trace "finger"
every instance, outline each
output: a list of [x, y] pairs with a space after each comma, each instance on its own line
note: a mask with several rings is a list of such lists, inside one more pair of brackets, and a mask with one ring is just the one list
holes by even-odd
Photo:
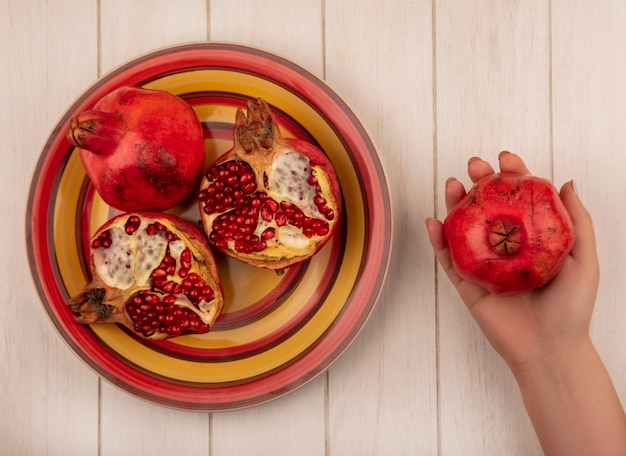
[[446, 181], [445, 188], [445, 202], [448, 213], [452, 210], [465, 195], [466, 193], [463, 184], [454, 178], [450, 178]]
[[595, 235], [592, 218], [580, 199], [577, 195], [573, 182], [571, 181], [562, 186], [560, 192], [560, 196], [564, 204], [572, 219], [575, 229], [576, 239], [571, 254], [576, 260], [582, 264], [597, 267], [598, 262]]
[[442, 223], [435, 219], [429, 218], [425, 220], [430, 242], [433, 248], [436, 257], [439, 263], [452, 284], [467, 307], [471, 309], [478, 300], [488, 294], [483, 288], [466, 281], [461, 277], [454, 266], [448, 246], [444, 236]]
[[530, 172], [526, 166], [523, 160], [516, 154], [506, 151], [502, 151], [498, 157], [500, 169], [503, 172], [508, 172], [520, 174], [530, 174]]
[[432, 218], [426, 218], [426, 226], [430, 242], [436, 257], [445, 272], [455, 287], [457, 287], [462, 280], [454, 268], [448, 247], [443, 232], [443, 226], [440, 221]]
[[494, 173], [493, 167], [487, 162], [477, 157], [472, 157], [468, 162], [468, 174], [473, 182], [477, 181], [483, 177]]

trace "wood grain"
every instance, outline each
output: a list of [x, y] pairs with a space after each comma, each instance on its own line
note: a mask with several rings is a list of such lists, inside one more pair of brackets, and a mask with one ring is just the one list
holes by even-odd
[[374, 313], [360, 337], [329, 372], [329, 444], [336, 454], [437, 454], [437, 426], [436, 331], [434, 271], [428, 244], [423, 234], [423, 219], [433, 213], [433, 123], [432, 12], [430, 2], [406, 2], [391, 9], [383, 2], [371, 2], [368, 15], [357, 13], [363, 9], [363, 2], [355, 1], [326, 2], [326, 76], [329, 84], [337, 89], [359, 117], [375, 143], [386, 171], [392, 199], [394, 248], [385, 289]]
[[[0, 123], [1, 214], [5, 222], [0, 239], [0, 249], [4, 254], [0, 269], [3, 278], [0, 287], [0, 401], [2, 411], [0, 422], [0, 454], [94, 454], [98, 448], [98, 379], [65, 345], [45, 315], [31, 279], [24, 240], [25, 209], [33, 170], [49, 133], [64, 110], [85, 85], [97, 77], [95, 60], [85, 60], [67, 71], [68, 56], [82, 54], [85, 49], [95, 50], [96, 34], [92, 32], [97, 16], [94, 2], [74, 5], [42, 5], [33, 1], [20, 3], [4, 2], [0, 5], [0, 95], [3, 105]], [[84, 19], [76, 25], [71, 19], [76, 13]], [[78, 42], [73, 34], [81, 35], [82, 39]]]
[[[0, 1], [0, 208], [4, 223], [0, 242], [0, 336], [0, 455], [116, 455], [120, 454], [285, 455], [537, 455], [541, 453], [509, 370], [487, 342], [435, 263], [423, 226], [425, 216], [444, 217], [443, 190], [447, 176], [457, 176], [467, 185], [466, 161], [475, 154], [493, 162], [504, 148], [520, 153], [534, 173], [553, 179], [558, 186], [573, 178], [595, 222], [602, 276], [591, 336], [613, 377], [622, 400], [626, 403], [626, 365], [622, 348], [626, 326], [625, 285], [621, 263], [626, 254], [625, 218], [622, 197], [626, 192], [626, 128], [626, 58], [626, 5], [620, 0], [579, 1], [415, 0], [394, 3], [369, 0], [274, 0], [88, 1], [40, 2]], [[138, 399], [97, 377], [63, 342], [43, 311], [30, 273], [23, 231], [30, 180], [48, 134], [73, 100], [100, 76], [129, 59], [164, 46], [208, 39], [246, 44], [284, 56], [327, 81], [356, 113], [376, 145], [391, 189], [393, 208], [393, 252], [386, 284], [370, 320], [351, 347], [324, 373], [289, 395], [253, 408], [216, 414], [173, 410]]]

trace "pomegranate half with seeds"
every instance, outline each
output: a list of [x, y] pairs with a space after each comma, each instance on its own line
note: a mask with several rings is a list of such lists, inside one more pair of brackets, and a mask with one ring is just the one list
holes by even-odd
[[277, 270], [282, 270], [311, 257], [331, 238], [340, 221], [342, 206], [340, 186], [334, 168], [325, 153], [309, 142], [292, 138], [283, 138], [267, 103], [259, 98], [256, 103], [247, 102], [247, 116], [239, 107], [235, 119], [233, 148], [217, 159], [207, 170], [201, 182], [199, 202], [203, 225], [210, 243], [219, 251], [254, 266]]
[[223, 292], [219, 273], [212, 253], [201, 231], [189, 222], [177, 216], [163, 213], [137, 212], [119, 214], [100, 227], [90, 240], [90, 264], [92, 279], [77, 296], [70, 298], [69, 305], [78, 322], [86, 324], [99, 322], [122, 324], [142, 338], [153, 339], [163, 339], [184, 334], [205, 333], [212, 328], [223, 307]]

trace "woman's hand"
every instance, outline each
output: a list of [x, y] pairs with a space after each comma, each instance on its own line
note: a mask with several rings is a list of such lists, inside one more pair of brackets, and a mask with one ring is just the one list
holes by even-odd
[[[576, 195], [572, 182], [568, 182], [561, 188], [560, 195], [573, 220], [576, 236], [575, 243], [559, 274], [549, 283], [540, 289], [511, 296], [491, 294], [481, 287], [462, 279], [454, 268], [442, 229], [442, 223], [434, 219], [427, 219], [429, 238], [439, 262], [488, 340], [507, 362], [514, 373], [531, 366], [533, 362], [561, 349], [589, 342], [589, 327], [599, 281], [599, 270], [593, 225], [589, 214]], [[504, 152], [499, 155], [500, 171], [522, 174], [530, 174], [524, 163], [516, 154]], [[453, 177], [446, 182], [445, 199], [448, 212], [465, 196], [466, 192], [462, 184]], [[487, 162], [477, 158], [472, 158], [468, 164], [468, 174], [473, 182], [495, 171]]]
[[[507, 362], [516, 378], [526, 409], [546, 455], [599, 455], [626, 456], [626, 417], [611, 379], [590, 339], [589, 328], [599, 282], [599, 269], [593, 225], [589, 214], [577, 196], [571, 181], [561, 187], [560, 196], [572, 218], [576, 235], [575, 243], [560, 272], [554, 279], [542, 288], [511, 296], [492, 294], [479, 286], [463, 280], [453, 266], [440, 221], [430, 218], [426, 222], [430, 240], [439, 262], [488, 340]], [[449, 212], [467, 193], [461, 183], [453, 178], [446, 183], [445, 200]], [[530, 173], [523, 162], [516, 154], [500, 153], [499, 164], [501, 171], [520, 173]], [[495, 171], [486, 161], [475, 158], [469, 161], [468, 172], [473, 182]]]

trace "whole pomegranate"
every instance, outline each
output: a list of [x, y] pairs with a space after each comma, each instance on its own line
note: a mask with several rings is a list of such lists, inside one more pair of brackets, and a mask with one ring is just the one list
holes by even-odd
[[216, 263], [202, 232], [186, 220], [170, 214], [149, 212], [136, 212], [117, 215], [99, 228], [90, 240], [90, 266], [92, 279], [77, 296], [70, 298], [69, 305], [79, 323], [118, 323], [127, 327], [142, 338], [161, 339], [191, 333], [206, 333], [212, 328], [223, 307], [223, 291]]
[[204, 166], [205, 153], [202, 127], [193, 109], [179, 97], [164, 91], [123, 86], [106, 95], [95, 104], [94, 108], [83, 112], [72, 118], [66, 136], [70, 143], [80, 149], [80, 157], [87, 174], [101, 197], [109, 205], [122, 211], [151, 210], [156, 211], [165, 210], [175, 205], [191, 192], [199, 180]]
[[462, 277], [478, 284], [492, 292], [511, 294], [539, 288], [551, 280], [560, 270], [575, 240], [575, 234], [571, 218], [552, 183], [545, 179], [533, 176], [508, 173], [495, 173], [479, 179], [466, 195], [448, 215], [444, 221], [443, 229], [455, 267]]
[[301, 140], [282, 137], [267, 103], [261, 99], [257, 99], [258, 106], [248, 101], [246, 117], [241, 107], [237, 111], [234, 129], [234, 147], [219, 158], [208, 168], [201, 181], [199, 196], [200, 211], [204, 228], [210, 242], [215, 248], [234, 258], [258, 267], [281, 270], [311, 257], [331, 238], [341, 218], [342, 206], [340, 185], [333, 167], [326, 155], [311, 143]]

